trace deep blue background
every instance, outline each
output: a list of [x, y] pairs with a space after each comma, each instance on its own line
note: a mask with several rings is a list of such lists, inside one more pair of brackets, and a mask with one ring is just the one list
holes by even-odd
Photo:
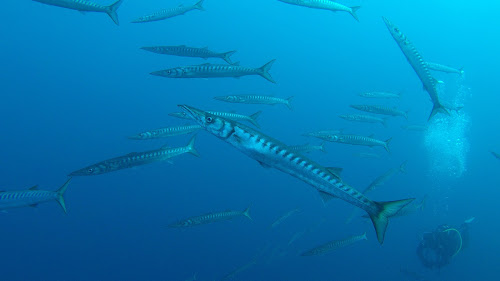
[[[205, 1], [206, 12], [197, 11], [156, 23], [130, 24], [130, 20], [156, 10], [177, 5], [178, 1], [126, 0], [118, 11], [121, 26], [115, 26], [106, 14], [82, 14], [30, 1], [6, 0], [0, 10], [0, 79], [1, 103], [0, 186], [4, 189], [23, 189], [38, 183], [42, 189], [56, 189], [65, 182], [67, 173], [95, 162], [131, 152], [152, 149], [168, 144], [172, 146], [186, 145], [189, 136], [153, 141], [131, 141], [126, 136], [149, 129], [187, 123], [169, 116], [181, 103], [212, 110], [233, 110], [250, 114], [261, 109], [262, 131], [289, 144], [314, 143], [299, 134], [318, 129], [343, 128], [350, 132], [394, 139], [390, 156], [379, 148], [370, 149], [328, 143], [328, 154], [316, 153], [310, 156], [325, 166], [343, 166], [345, 181], [361, 190], [375, 177], [408, 159], [408, 174], [396, 176], [370, 196], [378, 201], [430, 195], [425, 212], [391, 221], [383, 247], [378, 245], [371, 223], [359, 219], [343, 224], [353, 208], [342, 201], [323, 205], [313, 188], [287, 175], [264, 168], [206, 132], [199, 132], [196, 145], [202, 158], [184, 155], [174, 159], [174, 164], [160, 163], [93, 177], [75, 178], [65, 196], [69, 214], [65, 216], [55, 202], [1, 214], [0, 255], [1, 280], [185, 280], [197, 272], [198, 280], [216, 280], [256, 257], [257, 265], [237, 275], [236, 280], [395, 280], [410, 279], [400, 273], [400, 266], [435, 280], [496, 280], [498, 275], [499, 228], [496, 215], [499, 161], [490, 155], [488, 150], [498, 150], [498, 81], [500, 20], [496, 12], [500, 6], [489, 1], [348, 1], [350, 6], [361, 4], [359, 24], [348, 14], [302, 8], [275, 1]], [[411, 111], [409, 123], [425, 123], [431, 108], [428, 95], [380, 19], [386, 16], [403, 30], [427, 60], [465, 68], [466, 78], [459, 82], [454, 75], [435, 74], [446, 83], [446, 97], [453, 97], [459, 85], [469, 88], [463, 112], [449, 122], [463, 123], [459, 134], [453, 131], [441, 136], [453, 146], [457, 137], [469, 144], [462, 149], [451, 149], [447, 156], [465, 161], [466, 172], [458, 176], [432, 164], [439, 161], [431, 151], [446, 150], [446, 143], [421, 133], [401, 130], [405, 119], [390, 119], [389, 128], [349, 123], [338, 118], [338, 114], [353, 113], [348, 104], [370, 102], [356, 96], [358, 92], [378, 90], [402, 92], [401, 102], [387, 102]], [[147, 74], [153, 70], [206, 62], [200, 59], [161, 56], [140, 50], [140, 46], [177, 45], [206, 46], [218, 51], [238, 50], [233, 59], [244, 65], [257, 67], [274, 58], [278, 59], [270, 72], [279, 84], [274, 85], [257, 76], [238, 79], [164, 79]], [[470, 247], [457, 256], [452, 264], [438, 272], [423, 269], [414, 253], [421, 234], [443, 223], [457, 225], [470, 216], [475, 216]], [[241, 210], [250, 205], [253, 221], [242, 219], [184, 230], [166, 228], [172, 221], [209, 212], [230, 209]], [[293, 112], [284, 107], [226, 104], [213, 100], [213, 96], [231, 94], [270, 94], [282, 97], [295, 96]], [[367, 231], [369, 240], [323, 257], [300, 257], [296, 254], [333, 239], [337, 239]], [[268, 227], [279, 216], [298, 206], [302, 211], [273, 230]], [[289, 238], [322, 221], [326, 221], [286, 248]], [[358, 159], [352, 156], [359, 151], [380, 153], [381, 160]]]

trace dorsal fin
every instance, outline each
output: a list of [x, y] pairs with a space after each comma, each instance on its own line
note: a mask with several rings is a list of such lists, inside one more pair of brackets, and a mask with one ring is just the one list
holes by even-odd
[[373, 133], [368, 136], [370, 138], [374, 138], [375, 137], [375, 133], [374, 135]]
[[336, 199], [337, 197], [333, 195], [320, 191], [319, 192], [320, 198], [321, 198], [324, 204], [325, 204], [329, 201], [333, 199]]
[[208, 50], [208, 46], [205, 46], [200, 49]]
[[179, 45], [178, 47], [186, 48], [188, 46], [184, 45]]
[[207, 63], [202, 63], [204, 64], [200, 64], [200, 66], [208, 66], [213, 64]]
[[28, 189], [31, 190], [37, 190], [38, 189], [38, 185], [34, 185], [36, 186], [32, 186], [31, 188]]
[[343, 170], [343, 168], [335, 167], [329, 167], [325, 168], [332, 174], [335, 175], [335, 176], [340, 178], [341, 176], [341, 174]]

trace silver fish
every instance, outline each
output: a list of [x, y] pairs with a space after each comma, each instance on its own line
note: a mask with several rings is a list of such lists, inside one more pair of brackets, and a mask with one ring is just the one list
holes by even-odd
[[[262, 112], [263, 111], [259, 111], [255, 113], [248, 116], [231, 112], [223, 112], [211, 111], [207, 111], [209, 114], [225, 118], [236, 121], [245, 121], [249, 122], [254, 125], [254, 126], [259, 128], [260, 126], [257, 122], [258, 115], [259, 116]], [[176, 112], [172, 113], [169, 113], [169, 115], [175, 117], [184, 119], [188, 119], [192, 120], [192, 119], [189, 115], [184, 112]]]
[[65, 184], [55, 191], [39, 190], [37, 186], [33, 186], [33, 187], [27, 190], [11, 191], [0, 191], [0, 210], [3, 210], [13, 208], [27, 207], [29, 206], [34, 207], [41, 203], [53, 201], [57, 201], [65, 213], [67, 212], [64, 199], [64, 195], [71, 179], [70, 177], [65, 183]]
[[165, 161], [181, 154], [189, 153], [199, 157], [199, 155], [194, 146], [195, 137], [193, 137], [185, 147], [171, 148], [165, 147], [155, 150], [143, 152], [133, 152], [126, 155], [110, 159], [97, 163], [73, 172], [68, 176], [85, 176], [98, 175], [124, 169], [147, 164], [157, 162]]
[[338, 134], [342, 133], [342, 130], [335, 130], [331, 129], [333, 130], [324, 130], [318, 131], [302, 134], [302, 136], [316, 137], [330, 135], [334, 134]]
[[116, 25], [120, 25], [119, 24], [118, 16], [116, 12], [119, 7], [123, 2], [123, 0], [119, 0], [112, 4], [108, 6], [104, 6], [91, 1], [81, 0], [33, 0], [33, 1], [49, 5], [56, 6], [83, 12], [99, 12], [106, 13], [113, 20]]
[[248, 219], [252, 220], [249, 213], [251, 207], [247, 207], [244, 211], [230, 211], [232, 210], [222, 212], [210, 213], [198, 216], [191, 217], [187, 219], [181, 220], [168, 226], [174, 228], [183, 228], [212, 223], [229, 220], [239, 217], [243, 216], [248, 218]]
[[394, 107], [381, 106], [377, 105], [350, 105], [350, 107], [361, 111], [384, 115], [393, 116], [401, 116], [405, 118], [406, 119], [408, 119], [408, 112], [402, 111]]
[[367, 240], [366, 233], [365, 231], [365, 233], [361, 235], [353, 236], [340, 240], [335, 240], [319, 246], [303, 253], [300, 255], [303, 256], [323, 255], [330, 252], [353, 244], [359, 241], [366, 240]]
[[402, 96], [399, 94], [388, 92], [363, 92], [365, 93], [360, 93], [358, 94], [360, 97], [369, 98], [387, 99], [396, 98], [398, 99]]
[[309, 153], [313, 151], [322, 151], [323, 153], [327, 153], [327, 152], [324, 147], [324, 142], [319, 145], [309, 145], [309, 144], [293, 146], [289, 146], [290, 151], [300, 153]]
[[294, 214], [300, 211], [300, 210], [301, 209], [298, 208], [294, 209], [281, 216], [277, 219], [271, 224], [271, 228], [273, 228], [277, 226], [287, 219], [288, 218]]
[[213, 78], [230, 77], [237, 78], [250, 75], [258, 75], [273, 83], [276, 83], [270, 74], [269, 71], [275, 61], [276, 60], [272, 60], [259, 68], [253, 68], [241, 66], [235, 64], [231, 65], [209, 64], [209, 63], [198, 65], [176, 67], [174, 68], [157, 71], [150, 73], [151, 75], [169, 78]]
[[137, 18], [137, 19], [132, 21], [132, 23], [140, 23], [156, 21], [162, 20], [166, 19], [185, 14], [186, 13], [193, 10], [199, 10], [203, 11], [205, 10], [203, 6], [202, 5], [204, 0], [201, 0], [195, 4], [191, 6], [185, 6], [182, 4], [176, 7], [172, 8], [164, 9], [155, 13]]
[[286, 145], [262, 133], [235, 121], [213, 115], [207, 112], [185, 105], [178, 105], [182, 109], [207, 131], [235, 147], [246, 155], [260, 163], [263, 167], [274, 168], [299, 179], [309, 184], [318, 190], [322, 197], [339, 198], [366, 211], [371, 216], [377, 235], [379, 243], [383, 243], [385, 232], [388, 222], [387, 217], [413, 201], [413, 199], [385, 202], [378, 202], [368, 199], [355, 189], [345, 184], [335, 173], [300, 154], [290, 152]]
[[178, 56], [185, 57], [194, 57], [206, 59], [211, 58], [219, 58], [225, 60], [229, 64], [234, 64], [229, 57], [237, 51], [231, 51], [220, 53], [215, 52], [208, 49], [208, 47], [199, 48], [186, 46], [187, 45], [180, 45], [176, 46], [161, 46], [143, 47], [140, 49], [159, 54]]
[[374, 116], [369, 115], [355, 114], [345, 114], [343, 115], [339, 115], [339, 117], [345, 120], [350, 121], [368, 123], [377, 123], [381, 124], [385, 127], [387, 126], [386, 121], [388, 120]]
[[365, 136], [354, 135], [340, 134], [331, 134], [333, 135], [319, 136], [317, 137], [327, 141], [348, 144], [355, 145], [370, 146], [368, 147], [378, 146], [382, 146], [388, 152], [390, 152], [389, 148], [389, 144], [392, 138], [387, 139], [386, 141], [382, 141], [377, 139], [374, 139], [372, 135], [367, 137]]
[[381, 185], [385, 184], [386, 181], [393, 177], [396, 173], [400, 172], [401, 173], [406, 173], [406, 167], [407, 161], [404, 161], [399, 167], [390, 169], [383, 174], [373, 180], [367, 187], [363, 192], [363, 194], [367, 195], [366, 194], [372, 191], [377, 187]]
[[383, 19], [391, 35], [399, 46], [401, 50], [421, 81], [423, 85], [425, 90], [428, 92], [432, 102], [433, 102], [433, 108], [429, 117], [429, 121], [436, 113], [441, 112], [449, 115], [448, 110], [440, 103], [437, 90], [437, 80], [431, 76], [430, 72], [425, 62], [420, 54], [412, 43], [408, 39], [400, 30], [400, 29], [393, 24], [384, 17]]
[[247, 270], [252, 267], [257, 263], [257, 260], [254, 258], [249, 262], [237, 268], [224, 276], [220, 281], [233, 280], [235, 276], [236, 276], [242, 272]]
[[166, 127], [148, 131], [144, 132], [134, 135], [127, 137], [130, 139], [140, 140], [153, 139], [162, 138], [187, 134], [190, 134], [203, 128], [198, 125], [183, 125], [185, 126]]
[[335, 12], [340, 11], [348, 12], [350, 14], [359, 22], [359, 19], [355, 11], [362, 7], [358, 6], [348, 7], [336, 2], [329, 0], [279, 0], [279, 1], [290, 4], [300, 6], [311, 8], [321, 9], [328, 10]]
[[464, 72], [462, 68], [458, 69], [444, 65], [436, 63], [428, 62], [426, 62], [427, 67], [432, 70], [448, 73], [452, 73], [462, 75], [464, 74]]
[[228, 96], [217, 96], [213, 99], [232, 103], [257, 104], [265, 104], [269, 105], [282, 104], [286, 105], [290, 110], [292, 109], [291, 104], [292, 97], [287, 98], [287, 99], [270, 96], [248, 95], [232, 95]]

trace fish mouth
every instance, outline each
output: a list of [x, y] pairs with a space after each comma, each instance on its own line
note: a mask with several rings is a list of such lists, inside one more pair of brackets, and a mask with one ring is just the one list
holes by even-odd
[[149, 74], [154, 76], [169, 77], [167, 76], [166, 76], [162, 73], [165, 72], [161, 70], [159, 71], [154, 71]]
[[382, 17], [382, 18], [384, 22], [387, 27], [391, 27], [392, 25], [392, 24], [386, 17]]
[[193, 107], [186, 105], [178, 105], [178, 107], [182, 109], [189, 117], [197, 121], [200, 121], [201, 119], [205, 114], [206, 113], [202, 111]]

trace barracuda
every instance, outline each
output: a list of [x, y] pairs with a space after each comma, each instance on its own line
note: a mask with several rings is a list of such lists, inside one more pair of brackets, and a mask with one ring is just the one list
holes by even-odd
[[366, 93], [361, 93], [357, 94], [361, 97], [368, 98], [390, 99], [391, 98], [399, 98], [401, 97], [400, 94], [393, 93], [387, 92], [364, 92]]
[[118, 17], [116, 12], [120, 5], [122, 4], [123, 0], [118, 0], [113, 4], [108, 6], [104, 6], [93, 2], [82, 0], [32, 0], [44, 4], [66, 8], [83, 12], [99, 12], [106, 13], [113, 20], [116, 25], [119, 25]]
[[464, 72], [462, 68], [458, 69], [444, 65], [436, 63], [428, 62], [426, 62], [426, 65], [429, 69], [442, 72], [448, 73], [452, 73], [462, 75], [464, 74]]
[[133, 152], [126, 155], [110, 159], [94, 164], [82, 169], [73, 172], [68, 176], [86, 176], [97, 175], [142, 165], [157, 162], [165, 161], [176, 156], [187, 153], [199, 156], [199, 155], [194, 146], [195, 136], [194, 136], [185, 147], [171, 148], [165, 147], [155, 150], [143, 152]]
[[400, 30], [398, 27], [397, 27], [384, 17], [382, 17], [391, 35], [394, 39], [398, 45], [405, 56], [407, 60], [421, 81], [425, 90], [427, 91], [430, 97], [433, 104], [433, 108], [430, 115], [428, 119], [432, 119], [433, 116], [439, 112], [441, 112], [449, 115], [449, 111], [440, 103], [436, 86], [438, 82], [434, 77], [432, 77], [426, 63], [416, 48]]
[[324, 142], [319, 145], [311, 145], [307, 144], [305, 145], [289, 146], [289, 148], [291, 152], [304, 153], [309, 153], [315, 151], [322, 151], [323, 153], [327, 153], [327, 152], [324, 147]]
[[4, 191], [0, 192], [0, 210], [3, 210], [12, 208], [29, 207], [27, 206], [35, 207], [37, 204], [52, 201], [57, 201], [65, 213], [67, 212], [64, 199], [64, 195], [71, 180], [71, 178], [66, 181], [64, 185], [57, 190], [56, 191], [38, 190], [37, 185], [27, 190], [13, 191]]
[[405, 118], [406, 119], [408, 119], [408, 112], [402, 111], [394, 107], [381, 106], [377, 105], [350, 105], [350, 107], [361, 111], [384, 115], [393, 116], [401, 116]]
[[323, 255], [340, 248], [346, 247], [355, 243], [359, 241], [366, 240], [367, 240], [366, 232], [362, 235], [352, 236], [341, 240], [337, 240], [326, 243], [308, 251], [301, 254], [301, 256]]
[[[262, 112], [263, 111], [259, 111], [249, 116], [230, 112], [226, 112], [206, 111], [210, 114], [221, 117], [236, 121], [247, 121], [259, 128], [260, 126], [257, 122], [258, 115], [259, 116]], [[169, 113], [169, 115], [175, 117], [179, 118], [192, 120], [192, 119], [189, 115], [184, 112], [175, 112], [173, 113]]]
[[208, 224], [221, 221], [230, 220], [242, 216], [246, 217], [251, 220], [249, 212], [250, 210], [250, 206], [243, 211], [228, 211], [212, 213], [207, 214], [199, 216], [191, 217], [187, 219], [182, 220], [169, 225], [169, 227], [176, 228], [183, 228], [195, 226], [204, 224]]
[[398, 167], [389, 169], [388, 171], [381, 175], [371, 182], [363, 192], [365, 195], [370, 192], [374, 190], [378, 186], [382, 185], [391, 178], [398, 172], [402, 173], [406, 173], [406, 167], [407, 161], [405, 161]]
[[204, 0], [202, 0], [191, 6], [185, 6], [182, 4], [176, 7], [162, 10], [152, 14], [140, 17], [135, 20], [132, 21], [132, 23], [140, 23], [156, 21], [162, 20], [166, 19], [185, 14], [186, 13], [193, 10], [199, 10], [203, 11], [205, 10], [203, 6], [202, 5]]
[[210, 50], [206, 47], [201, 48], [191, 47], [183, 45], [177, 46], [161, 46], [143, 47], [140, 49], [159, 54], [178, 56], [185, 57], [194, 57], [206, 59], [209, 58], [219, 58], [225, 60], [229, 64], [234, 64], [229, 57], [237, 51], [230, 51], [222, 53], [218, 53]]
[[334, 134], [330, 135], [316, 136], [319, 138], [327, 141], [347, 144], [367, 146], [371, 147], [376, 146], [382, 146], [388, 152], [390, 152], [389, 145], [391, 138], [385, 141], [380, 141], [382, 140], [375, 139], [371, 136], [368, 137], [364, 136], [355, 135], [339, 134]]
[[345, 120], [350, 121], [368, 123], [377, 123], [381, 124], [385, 127], [387, 126], [386, 121], [386, 119], [368, 115], [356, 114], [346, 114], [342, 115], [339, 115], [339, 117]]
[[218, 96], [213, 99], [232, 103], [257, 104], [264, 104], [268, 105], [283, 104], [287, 106], [290, 110], [292, 109], [291, 104], [292, 97], [287, 98], [287, 99], [270, 96], [250, 95], [232, 95], [228, 96]]
[[279, 0], [279, 1], [290, 4], [300, 6], [311, 8], [321, 9], [328, 10], [335, 12], [340, 11], [348, 12], [350, 14], [359, 22], [359, 19], [355, 11], [362, 7], [358, 6], [348, 7], [330, 0]]
[[229, 77], [238, 78], [243, 76], [258, 75], [273, 83], [276, 83], [268, 71], [269, 71], [275, 61], [276, 60], [272, 60], [259, 68], [252, 68], [243, 66], [235, 65], [208, 64], [210, 63], [198, 65], [178, 67], [154, 72], [150, 73], [151, 75], [169, 78], [218, 78]]
[[215, 116], [204, 111], [185, 105], [179, 105], [183, 110], [209, 132], [235, 147], [241, 152], [260, 163], [264, 167], [272, 167], [301, 180], [311, 185], [319, 191], [323, 198], [339, 198], [366, 211], [370, 215], [377, 234], [378, 242], [383, 243], [384, 238], [389, 216], [395, 213], [414, 200], [412, 199], [406, 199], [397, 201], [385, 202], [378, 202], [370, 200], [353, 188], [345, 184], [338, 176], [331, 172], [326, 168], [316, 163], [300, 154], [290, 152], [288, 147], [282, 143], [240, 123], [227, 119]]
[[202, 129], [202, 127], [198, 125], [185, 125], [183, 126], [167, 127], [148, 131], [144, 132], [128, 137], [130, 139], [141, 140], [161, 138], [180, 135], [189, 134]]

